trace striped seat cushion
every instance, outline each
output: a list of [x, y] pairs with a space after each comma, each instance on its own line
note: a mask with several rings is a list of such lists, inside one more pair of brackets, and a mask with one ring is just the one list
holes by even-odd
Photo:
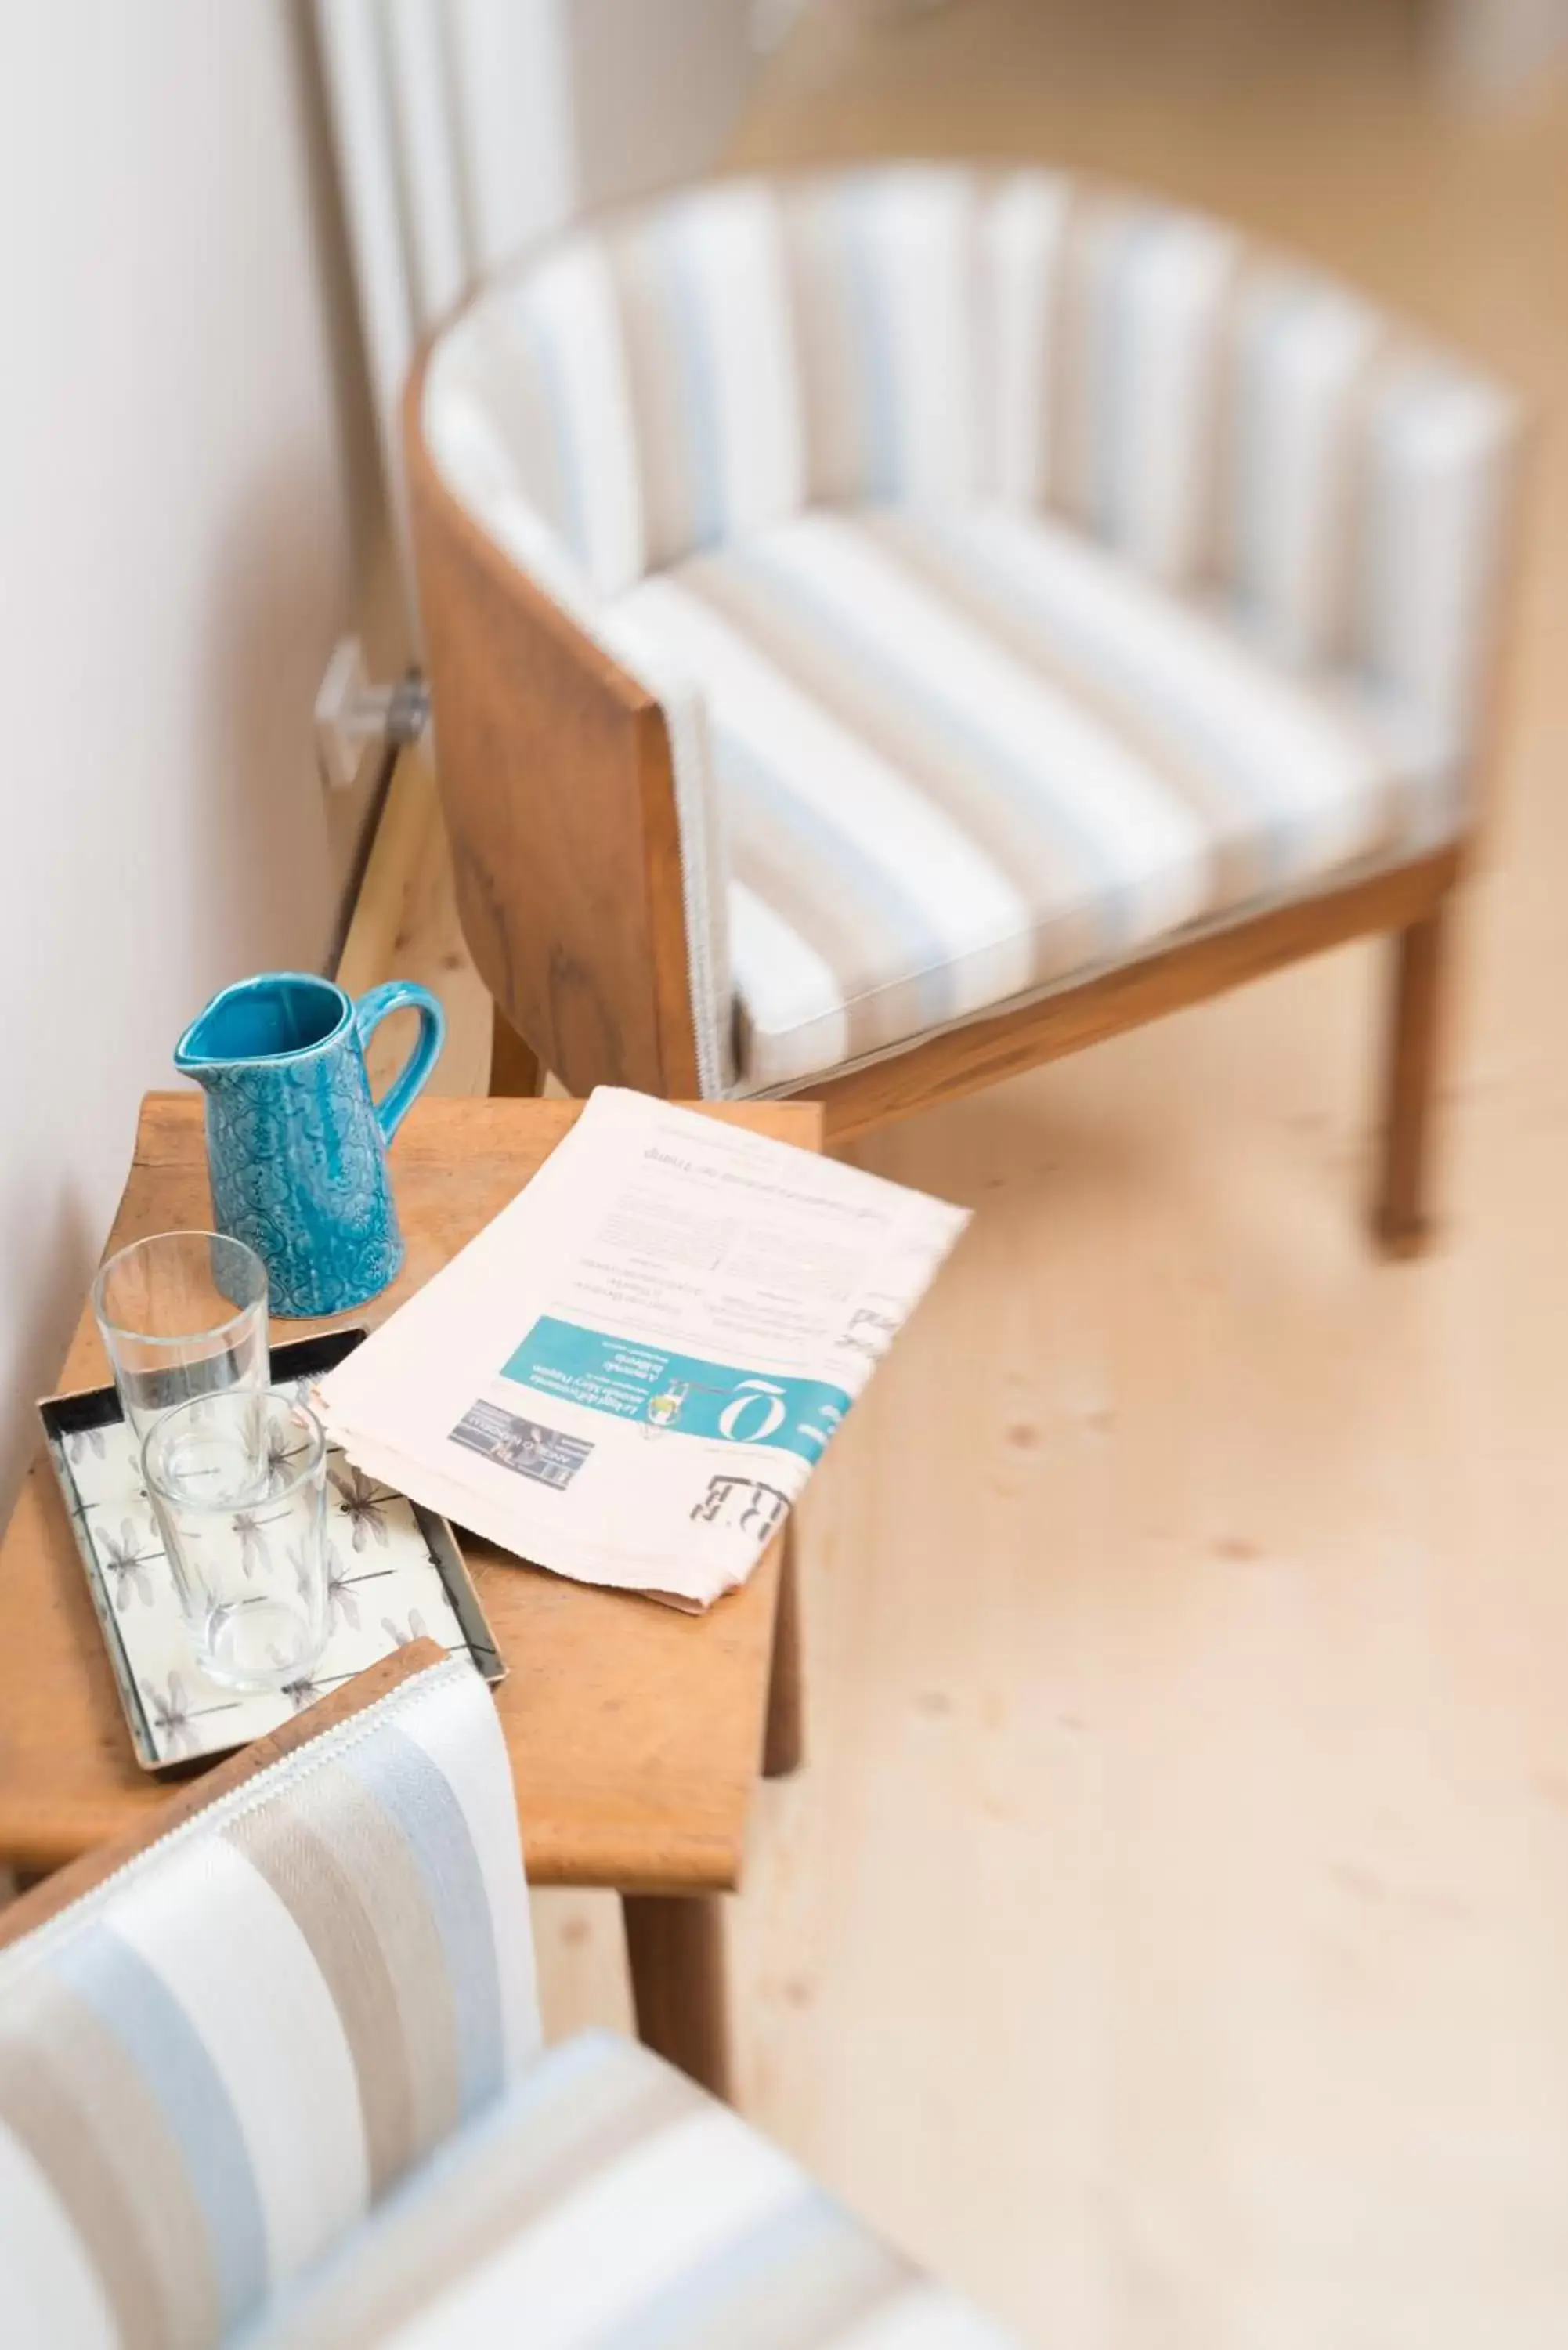
[[1002, 2335], [857, 2224], [795, 2164], [647, 2051], [606, 2033], [587, 2033], [549, 2054], [489, 2113], [406, 2183], [347, 2244], [273, 2311], [244, 2350], [1006, 2350]]
[[437, 1666], [201, 1811], [56, 1918], [0, 1954], [0, 2339], [11, 2350], [205, 2350], [229, 2337], [453, 2132], [491, 2107], [538, 2046], [531, 1937], [508, 1762], [490, 1697], [465, 1659]]
[[1427, 845], [1455, 826], [1454, 771], [1401, 700], [1353, 671], [1296, 671], [1247, 641], [1223, 611], [1177, 596], [1067, 525], [992, 505], [817, 511], [687, 560], [643, 581], [610, 609], [701, 684], [727, 837], [739, 1068], [747, 1089], [789, 1085], [1157, 946], [1185, 927], [1322, 884], [1355, 862]]
[[[700, 187], [564, 235], [483, 292], [437, 341], [425, 383], [421, 427], [444, 480], [505, 550], [664, 706], [671, 739], [697, 1064], [705, 1094], [795, 1082], [1250, 902], [1258, 890], [1312, 887], [1352, 857], [1401, 847], [1409, 795], [1454, 826], [1475, 728], [1516, 422], [1509, 397], [1348, 290], [1197, 213], [1058, 173], [911, 162]], [[827, 686], [819, 656], [835, 585], [856, 607]], [[868, 508], [909, 523], [870, 544]], [[773, 719], [737, 718], [750, 680]], [[1285, 744], [1284, 770], [1266, 784], [1254, 772]]]

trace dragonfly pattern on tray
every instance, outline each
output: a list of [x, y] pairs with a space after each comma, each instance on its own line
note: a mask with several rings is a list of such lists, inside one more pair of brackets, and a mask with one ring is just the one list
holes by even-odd
[[406, 1511], [409, 1506], [402, 1497], [372, 1481], [339, 1456], [337, 1465], [328, 1467], [328, 1480], [334, 1494], [333, 1512], [348, 1523], [353, 1549], [362, 1554], [371, 1541], [384, 1550], [389, 1542], [390, 1526], [399, 1504]]
[[[308, 1674], [279, 1692], [234, 1692], [210, 1680], [200, 1669], [141, 1478], [138, 1451], [121, 1422], [81, 1431], [88, 1440], [75, 1447], [68, 1437], [53, 1443], [55, 1464], [85, 1545], [90, 1550], [102, 1615], [128, 1706], [139, 1710], [146, 1743], [159, 1766], [223, 1752], [275, 1729], [306, 1706], [414, 1638], [431, 1636], [452, 1652], [468, 1648], [450, 1594], [413, 1507], [405, 1497], [361, 1475], [334, 1447], [329, 1453], [325, 1542], [329, 1629], [326, 1647]], [[256, 1563], [268, 1538], [263, 1512], [237, 1513], [230, 1535]], [[296, 1578], [306, 1579], [308, 1562], [292, 1547], [287, 1555]]]
[[159, 1736], [161, 1747], [170, 1759], [192, 1757], [207, 1750], [208, 1742], [197, 1726], [213, 1716], [234, 1712], [241, 1702], [235, 1696], [209, 1695], [203, 1699], [186, 1687], [186, 1676], [177, 1669], [170, 1670], [161, 1687], [143, 1682], [141, 1692]]
[[93, 1528], [92, 1534], [107, 1588], [112, 1593], [116, 1607], [122, 1612], [133, 1599], [151, 1608], [155, 1603], [153, 1571], [165, 1564], [165, 1554], [150, 1527], [144, 1532], [130, 1515], [124, 1515], [116, 1528], [106, 1524]]

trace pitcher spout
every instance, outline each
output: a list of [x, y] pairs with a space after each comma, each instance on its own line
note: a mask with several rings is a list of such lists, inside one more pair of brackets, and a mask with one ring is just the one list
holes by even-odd
[[173, 1066], [181, 1076], [206, 1084], [217, 1069], [226, 1065], [224, 1061], [209, 1049], [207, 1035], [207, 1021], [210, 1006], [192, 1021], [178, 1040], [172, 1055]]
[[285, 972], [246, 979], [219, 992], [189, 1025], [174, 1047], [173, 1061], [178, 1073], [206, 1085], [221, 1070], [293, 1059], [333, 1044], [352, 1022], [352, 1001], [333, 983], [315, 974]]

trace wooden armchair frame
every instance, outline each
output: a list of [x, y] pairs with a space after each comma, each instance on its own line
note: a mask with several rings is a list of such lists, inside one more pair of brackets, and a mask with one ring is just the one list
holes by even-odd
[[[438, 749], [437, 770], [464, 938], [498, 1010], [494, 1091], [532, 1090], [542, 1064], [576, 1096], [600, 1083], [626, 1084], [668, 1098], [699, 1092], [691, 1014], [680, 849], [670, 745], [659, 703], [509, 560], [440, 477], [421, 430], [429, 343], [405, 394], [404, 442]], [[1363, 872], [1324, 890], [1179, 937], [1156, 952], [941, 1033], [895, 1055], [791, 1089], [823, 1103], [826, 1147], [1058, 1057], [1363, 935], [1389, 934], [1395, 953], [1371, 1226], [1389, 1253], [1415, 1253], [1428, 1236], [1427, 1169], [1453, 892], [1469, 855], [1474, 831], [1433, 851]], [[1498, 661], [1493, 651], [1484, 740], [1494, 737]]]

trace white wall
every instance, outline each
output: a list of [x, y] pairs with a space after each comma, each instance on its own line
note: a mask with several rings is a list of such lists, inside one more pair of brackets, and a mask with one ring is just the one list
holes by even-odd
[[711, 169], [734, 126], [758, 65], [759, 50], [751, 0], [566, 0], [576, 203], [587, 208], [679, 182]]
[[1459, 94], [1504, 99], [1528, 88], [1537, 76], [1568, 60], [1568, 0], [1437, 0], [1434, 17], [1438, 67]]
[[359, 436], [341, 329], [303, 25], [286, 0], [26, 0], [0, 10], [0, 706], [5, 715], [0, 829], [0, 1505], [36, 1441], [30, 1401], [49, 1386], [125, 1176], [140, 1093], [172, 1082], [169, 1051], [182, 1025], [216, 985], [255, 967], [319, 964], [333, 920], [336, 875], [310, 745], [311, 699], [331, 643], [351, 610], [352, 548], [345, 440]]

